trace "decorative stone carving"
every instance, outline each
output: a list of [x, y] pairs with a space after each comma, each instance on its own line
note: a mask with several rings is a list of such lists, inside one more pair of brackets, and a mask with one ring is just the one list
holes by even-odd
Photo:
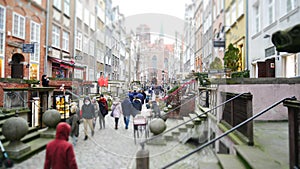
[[272, 39], [271, 39], [273, 43], [276, 47], [276, 50], [279, 52], [283, 52], [296, 53], [300, 52], [300, 24], [297, 24], [297, 25], [287, 28], [288, 29], [278, 31], [272, 34]]
[[27, 134], [28, 130], [28, 125], [25, 119], [24, 119], [20, 117], [12, 117], [5, 121], [2, 127], [2, 132], [5, 138], [6, 138], [10, 141], [8, 145], [6, 146], [6, 150], [12, 159], [13, 158], [17, 158], [23, 154], [29, 151], [30, 151], [30, 146], [27, 145], [21, 142], [21, 138], [22, 138]]
[[47, 137], [54, 138], [56, 133], [56, 128], [57, 124], [61, 121], [61, 116], [59, 112], [57, 110], [53, 109], [50, 109], [46, 111], [45, 112], [43, 115], [42, 119], [44, 124], [48, 126], [49, 128], [45, 131], [42, 133], [41, 132], [41, 137]]
[[155, 118], [150, 122], [149, 127], [151, 132], [155, 135], [161, 134], [166, 129], [166, 125], [163, 119], [159, 118]]

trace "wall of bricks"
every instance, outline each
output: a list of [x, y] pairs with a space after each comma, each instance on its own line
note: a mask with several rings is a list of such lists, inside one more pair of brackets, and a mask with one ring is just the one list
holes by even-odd
[[[5, 58], [4, 63], [5, 69], [4, 78], [8, 78], [11, 77], [11, 66], [8, 64], [11, 60], [13, 55], [17, 53], [23, 55], [24, 59], [22, 61], [24, 65], [23, 68], [24, 71], [23, 74], [24, 79], [29, 79], [29, 66], [27, 69], [26, 66], [29, 62], [30, 65], [30, 53], [22, 53], [22, 44], [26, 43], [30, 43], [30, 28], [31, 20], [41, 25], [40, 40], [40, 50], [39, 71], [38, 78], [39, 80], [44, 72], [45, 45], [46, 39], [45, 40], [46, 30], [46, 0], [42, 0], [42, 4], [40, 5], [32, 1], [24, 0], [13, 0], [15, 1], [7, 0], [1, 0], [0, 5], [6, 8], [6, 19], [5, 21], [6, 25], [6, 29], [5, 33], [6, 37], [5, 50]], [[25, 39], [21, 39], [13, 36], [13, 14], [16, 13], [25, 17], [25, 28], [26, 26], [25, 35]]]

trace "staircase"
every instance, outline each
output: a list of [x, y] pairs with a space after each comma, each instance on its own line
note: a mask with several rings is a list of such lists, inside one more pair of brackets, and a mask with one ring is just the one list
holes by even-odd
[[[26, 135], [20, 140], [25, 144], [30, 146], [30, 151], [26, 152], [21, 155], [17, 157], [14, 157], [10, 156], [9, 151], [8, 154], [9, 156], [13, 161], [18, 163], [31, 157], [31, 155], [35, 154], [40, 151], [45, 149], [47, 143], [53, 139], [51, 138], [43, 138], [39, 135], [46, 129], [39, 129], [35, 127], [30, 127]], [[4, 146], [5, 148], [9, 143], [9, 141], [3, 136], [2, 131], [2, 126], [6, 120], [10, 118], [15, 116], [15, 113], [9, 112], [3, 112], [1, 113], [0, 114], [0, 139]]]
[[[174, 165], [174, 168], [181, 168], [228, 169], [246, 169], [251, 168], [255, 169], [268, 168], [276, 169], [289, 168], [288, 159], [288, 129], [287, 122], [276, 123], [268, 122], [263, 123], [255, 123], [254, 133], [255, 133], [255, 146], [250, 146], [243, 144], [238, 144], [234, 146], [235, 154], [215, 154], [210, 148], [201, 150], [199, 153], [196, 153]], [[201, 108], [181, 119], [167, 119], [166, 123], [167, 125], [167, 130], [183, 123], [187, 122], [186, 124], [182, 125], [176, 129], [166, 133], [163, 135], [164, 145], [159, 145], [147, 144], [147, 147], [150, 151], [150, 168], [160, 168], [170, 161], [169, 158], [175, 159], [190, 152], [197, 147], [187, 143], [193, 136], [193, 129], [197, 126], [202, 123], [208, 118], [212, 118], [212, 115], [201, 115], [209, 109], [205, 108]], [[173, 151], [173, 153], [169, 152], [164, 151]], [[274, 133], [269, 132], [274, 130]], [[283, 141], [278, 141], [279, 138]], [[196, 118], [198, 114], [200, 117]], [[160, 152], [161, 153], [155, 153], [153, 152]], [[280, 127], [280, 130], [276, 129]], [[283, 140], [282, 138], [287, 138]]]

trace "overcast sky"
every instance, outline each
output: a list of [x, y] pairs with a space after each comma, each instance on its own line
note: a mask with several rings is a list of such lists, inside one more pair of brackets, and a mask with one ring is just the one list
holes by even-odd
[[183, 19], [184, 17], [185, 4], [190, 4], [192, 0], [112, 0], [113, 4], [113, 6], [119, 5], [120, 11], [122, 13], [127, 17], [138, 14], [149, 13], [165, 14], [170, 15]]

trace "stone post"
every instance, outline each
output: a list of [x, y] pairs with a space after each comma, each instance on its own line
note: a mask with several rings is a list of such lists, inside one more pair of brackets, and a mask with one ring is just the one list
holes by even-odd
[[55, 109], [51, 109], [46, 111], [45, 112], [42, 117], [43, 122], [48, 128], [47, 130], [41, 133], [41, 137], [51, 138], [55, 138], [56, 132], [56, 128], [57, 124], [61, 121], [61, 117], [60, 113], [56, 110]]
[[2, 132], [5, 137], [6, 138], [10, 141], [8, 145], [6, 146], [6, 150], [10, 157], [10, 158], [15, 159], [19, 159], [20, 156], [27, 152], [31, 149], [29, 145], [27, 145], [20, 141], [27, 133], [28, 131], [28, 125], [25, 119], [24, 119], [20, 117], [12, 117], [5, 121], [2, 127]]
[[287, 100], [282, 104], [288, 108], [288, 113], [289, 133], [289, 159], [290, 169], [299, 168], [300, 166], [300, 161], [299, 156], [300, 158], [300, 153], [299, 148], [300, 150], [299, 140], [300, 142], [299, 133], [299, 129], [300, 117], [299, 119], [300, 113], [300, 101], [296, 100]]
[[142, 149], [139, 150], [136, 155], [136, 169], [149, 169], [149, 151], [142, 148]]

